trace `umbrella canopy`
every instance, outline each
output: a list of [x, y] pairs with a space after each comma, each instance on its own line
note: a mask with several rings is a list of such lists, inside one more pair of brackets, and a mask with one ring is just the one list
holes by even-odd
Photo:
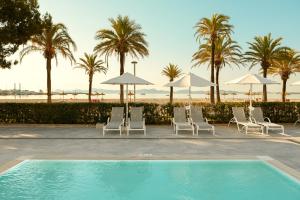
[[171, 82], [164, 85], [166, 87], [200, 87], [215, 86], [215, 84], [207, 80], [192, 73], [188, 73], [190, 74], [186, 74], [185, 76], [180, 79], [176, 81]]
[[143, 79], [133, 75], [133, 74], [126, 72], [128, 73], [125, 73], [120, 76], [110, 79], [106, 81], [102, 82], [102, 84], [122, 85], [126, 85], [126, 111], [125, 122], [127, 125], [128, 113], [128, 85], [153, 85], [153, 84]]
[[226, 82], [226, 84], [243, 84], [247, 85], [254, 84], [277, 84], [279, 83], [266, 78], [264, 78], [256, 74], [247, 74], [239, 78]]
[[266, 78], [264, 78], [256, 74], [247, 74], [239, 78], [226, 82], [226, 84], [237, 84], [246, 85], [250, 85], [250, 92], [249, 90], [250, 101], [249, 110], [250, 116], [251, 118], [253, 108], [252, 105], [252, 95], [253, 97], [252, 87], [253, 85], [262, 84], [279, 84], [279, 83]]
[[296, 85], [294, 86], [299, 85], [300, 85], [300, 81], [296, 82], [295, 82], [290, 85]]
[[191, 105], [191, 87], [201, 87], [214, 86], [217, 84], [212, 83], [209, 81], [192, 73], [188, 73], [190, 74], [187, 74], [180, 79], [176, 81], [170, 82], [164, 85], [166, 87], [182, 87], [189, 88], [189, 108]]
[[133, 75], [133, 74], [126, 72], [128, 73], [125, 73], [120, 76], [110, 79], [106, 81], [102, 82], [102, 84], [107, 84], [120, 85], [124, 84], [125, 85], [153, 85], [153, 84], [143, 79]]

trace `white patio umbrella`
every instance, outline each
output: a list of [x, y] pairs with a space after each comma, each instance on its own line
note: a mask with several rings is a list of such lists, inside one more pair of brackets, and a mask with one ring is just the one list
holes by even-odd
[[164, 85], [166, 87], [180, 87], [189, 88], [189, 107], [191, 104], [191, 87], [201, 87], [214, 86], [217, 84], [212, 83], [209, 81], [192, 73], [188, 73], [180, 79], [179, 80], [170, 82]]
[[226, 82], [226, 84], [235, 84], [246, 85], [250, 85], [250, 89], [249, 93], [250, 99], [249, 112], [251, 117], [253, 108], [252, 105], [252, 98], [253, 94], [252, 89], [253, 85], [262, 84], [279, 84], [279, 83], [266, 78], [264, 78], [256, 74], [247, 74], [239, 78]]
[[101, 83], [102, 84], [122, 85], [126, 85], [126, 112], [125, 121], [127, 124], [128, 114], [128, 85], [153, 85], [153, 84], [143, 79], [133, 75], [133, 74], [127, 72], [122, 75], [108, 80]]
[[298, 81], [291, 84], [291, 85], [295, 86], [299, 86], [300, 85], [300, 81]]

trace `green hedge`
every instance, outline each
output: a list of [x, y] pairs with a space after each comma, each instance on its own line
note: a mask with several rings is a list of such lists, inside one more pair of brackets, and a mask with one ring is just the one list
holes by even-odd
[[[105, 122], [109, 116], [113, 106], [125, 106], [118, 103], [57, 103], [50, 104], [42, 103], [0, 103], [0, 123], [39, 123], [50, 124], [54, 123], [61, 124], [93, 124], [97, 122]], [[300, 103], [295, 103], [291, 102], [287, 103], [275, 103], [255, 103], [254, 106], [261, 106], [266, 116], [270, 117], [271, 121], [278, 122], [290, 123], [295, 121], [300, 110]], [[176, 104], [172, 105], [168, 104], [142, 103], [131, 103], [130, 106], [144, 106], [144, 112], [147, 124], [169, 124], [172, 116], [173, 106], [181, 106], [184, 104]], [[232, 113], [231, 108], [234, 106], [243, 106], [246, 108], [248, 105], [244, 103], [222, 103], [214, 105], [203, 103], [198, 103], [194, 105], [198, 105], [203, 106], [204, 115], [214, 123], [227, 123], [232, 117]]]

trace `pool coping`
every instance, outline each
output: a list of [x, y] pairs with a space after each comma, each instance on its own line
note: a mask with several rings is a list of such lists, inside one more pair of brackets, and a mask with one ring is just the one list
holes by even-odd
[[13, 160], [8, 162], [1, 166], [0, 167], [0, 176], [4, 174], [8, 171], [16, 166], [21, 163], [25, 161], [26, 160], [17, 159], [15, 160]]
[[172, 156], [168, 155], [164, 156], [158, 156], [150, 154], [139, 154], [141, 155], [129, 156], [109, 156], [87, 157], [63, 157], [59, 156], [45, 157], [20, 157], [14, 160], [8, 162], [1, 166], [0, 167], [0, 175], [6, 174], [6, 172], [27, 160], [217, 160], [215, 161], [222, 160], [243, 160], [247, 161], [254, 160], [262, 161], [270, 165], [284, 174], [288, 176], [293, 179], [293, 178], [300, 183], [300, 173], [296, 170], [269, 156], [232, 156], [228, 157], [220, 156], [206, 156], [208, 157], [200, 156]]

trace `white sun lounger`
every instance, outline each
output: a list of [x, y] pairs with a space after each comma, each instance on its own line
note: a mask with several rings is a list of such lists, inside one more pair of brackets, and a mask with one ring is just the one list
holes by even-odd
[[144, 135], [146, 135], [146, 131], [145, 120], [143, 117], [143, 107], [131, 107], [130, 112], [130, 117], [128, 121], [127, 131], [127, 135], [129, 135], [129, 131], [144, 131]]
[[[265, 132], [268, 136], [269, 130], [279, 130], [282, 132], [278, 133], [282, 135], [287, 135], [284, 132], [284, 126], [278, 124], [272, 123], [270, 119], [268, 117], [264, 117], [261, 107], [255, 107], [253, 111], [252, 112], [252, 118], [253, 122], [264, 127], [266, 131]], [[268, 121], [265, 121], [266, 120]]]
[[261, 134], [263, 134], [263, 126], [250, 122], [252, 121], [247, 120], [243, 107], [232, 107], [233, 114], [234, 116], [233, 120], [237, 125], [238, 131], [240, 134], [243, 130], [245, 133], [246, 134], [248, 134], [249, 130], [257, 130], [261, 131]]
[[199, 130], [203, 130], [212, 131], [213, 135], [215, 135], [215, 127], [213, 125], [209, 124], [207, 118], [204, 118], [203, 116], [202, 107], [191, 107], [190, 118], [191, 123], [195, 126], [197, 135]]
[[176, 135], [178, 135], [178, 131], [181, 130], [191, 130], [194, 136], [194, 126], [187, 120], [186, 116], [186, 112], [184, 107], [174, 107], [173, 112], [174, 110], [174, 119], [173, 117], [172, 122]]
[[124, 123], [124, 108], [122, 107], [112, 107], [111, 117], [107, 119], [107, 123], [103, 128], [103, 136], [104, 136], [106, 131], [119, 131], [121, 136], [122, 132], [122, 126]]

